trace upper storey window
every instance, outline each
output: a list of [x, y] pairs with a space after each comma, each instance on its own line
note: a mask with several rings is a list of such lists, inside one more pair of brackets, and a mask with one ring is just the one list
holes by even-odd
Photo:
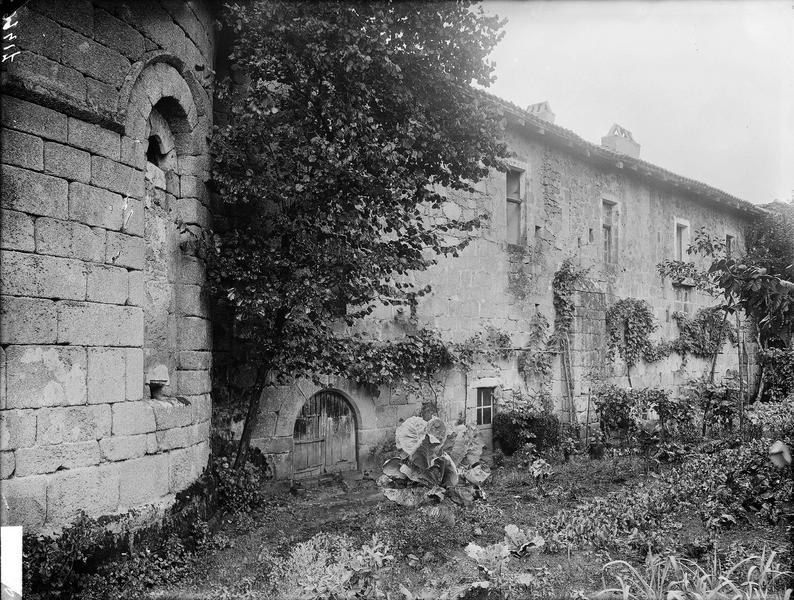
[[725, 239], [725, 247], [726, 257], [730, 259], [733, 255], [735, 251], [736, 245], [735, 236], [728, 234], [726, 234]]
[[602, 200], [602, 227], [603, 249], [603, 259], [605, 263], [617, 263], [618, 250], [617, 243], [617, 216], [616, 203], [606, 200]]
[[677, 219], [675, 220], [675, 243], [674, 252], [675, 260], [679, 261], [683, 261], [686, 256], [690, 238], [689, 228], [689, 222]]
[[511, 170], [506, 173], [506, 241], [511, 244], [520, 244], [522, 241], [522, 234], [521, 185], [522, 171]]

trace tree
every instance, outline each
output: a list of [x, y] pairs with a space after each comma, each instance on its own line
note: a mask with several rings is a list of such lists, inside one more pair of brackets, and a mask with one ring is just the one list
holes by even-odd
[[[468, 1], [421, 4], [392, 2], [293, 2], [264, 0], [228, 7], [224, 21], [234, 37], [230, 58], [240, 86], [227, 85], [220, 95], [230, 108], [229, 123], [218, 129], [212, 146], [216, 161], [213, 172], [217, 195], [226, 217], [207, 243], [208, 279], [220, 314], [230, 317], [230, 363], [247, 366], [252, 373], [246, 420], [236, 464], [244, 462], [261, 394], [268, 378], [351, 374], [362, 356], [372, 364], [373, 376], [386, 376], [394, 364], [422, 371], [424, 356], [438, 357], [437, 350], [422, 347], [432, 336], [415, 334], [396, 348], [409, 354], [404, 361], [380, 351], [390, 343], [371, 340], [354, 325], [381, 304], [412, 304], [430, 289], [414, 284], [410, 273], [427, 269], [441, 255], [457, 256], [483, 216], [470, 209], [454, 220], [443, 218], [441, 210], [452, 194], [465, 194], [492, 169], [506, 170], [500, 115], [484, 95], [471, 88], [473, 81], [485, 87], [491, 82], [492, 66], [485, 59], [499, 39], [502, 22]], [[374, 357], [388, 355], [390, 365], [380, 365]]]

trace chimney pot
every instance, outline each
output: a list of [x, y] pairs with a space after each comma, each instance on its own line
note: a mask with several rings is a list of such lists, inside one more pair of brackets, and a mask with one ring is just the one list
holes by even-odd
[[549, 101], [543, 101], [529, 106], [528, 105], [527, 112], [543, 120], [553, 124], [555, 121], [555, 115], [550, 106]]
[[613, 124], [607, 135], [601, 138], [601, 145], [616, 152], [635, 158], [639, 158], [640, 150], [640, 145], [634, 140], [630, 131], [617, 124]]

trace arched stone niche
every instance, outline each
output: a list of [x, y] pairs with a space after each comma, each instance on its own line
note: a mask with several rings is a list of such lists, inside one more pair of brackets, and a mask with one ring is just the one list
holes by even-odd
[[129, 102], [126, 113], [125, 129], [133, 144], [144, 173], [144, 218], [145, 264], [141, 285], [144, 308], [143, 372], [141, 378], [144, 399], [163, 400], [210, 393], [209, 369], [211, 345], [209, 315], [203, 291], [203, 265], [191, 249], [190, 239], [209, 223], [205, 183], [209, 169], [207, 141], [210, 130], [209, 116], [203, 106], [204, 100], [179, 69], [181, 62], [159, 53], [140, 69], [137, 78], [128, 90]]

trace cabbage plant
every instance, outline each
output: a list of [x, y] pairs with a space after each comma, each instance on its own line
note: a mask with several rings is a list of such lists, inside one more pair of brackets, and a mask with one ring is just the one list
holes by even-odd
[[420, 417], [414, 416], [409, 418], [398, 427], [395, 433], [396, 444], [401, 454], [385, 462], [379, 484], [388, 499], [405, 506], [418, 506], [431, 503], [442, 503], [447, 499], [459, 505], [470, 506], [475, 498], [483, 495], [479, 487], [491, 473], [480, 461], [482, 455], [483, 443], [475, 427], [460, 425], [450, 428], [440, 419], [435, 417], [428, 421]]

